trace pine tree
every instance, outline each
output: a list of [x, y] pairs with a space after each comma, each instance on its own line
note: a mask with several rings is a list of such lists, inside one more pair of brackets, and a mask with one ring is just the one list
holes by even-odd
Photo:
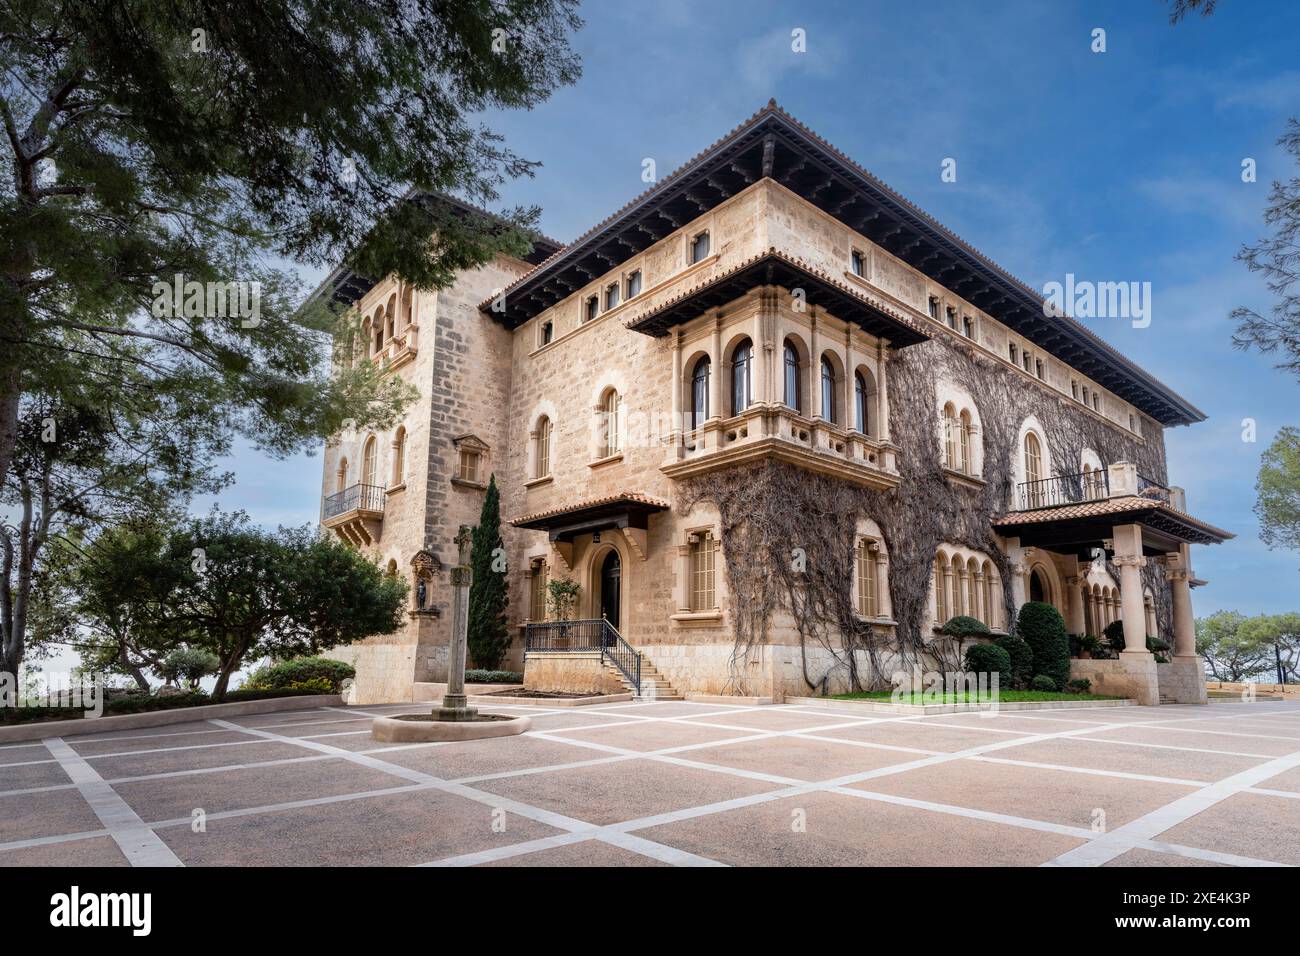
[[503, 543], [500, 532], [500, 510], [499, 493], [493, 475], [490, 479], [478, 523], [472, 534], [471, 564], [473, 575], [469, 598], [468, 635], [468, 652], [476, 667], [490, 670], [498, 668], [510, 640], [506, 621], [507, 591]]

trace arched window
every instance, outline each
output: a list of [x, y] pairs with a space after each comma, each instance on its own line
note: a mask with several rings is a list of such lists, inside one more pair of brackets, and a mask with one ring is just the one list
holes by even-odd
[[964, 602], [967, 595], [964, 592], [963, 584], [965, 564], [959, 556], [954, 555], [951, 561], [951, 585], [950, 606], [952, 615], [966, 615], [970, 613], [964, 606]]
[[936, 559], [934, 569], [934, 576], [936, 611], [936, 621], [940, 624], [945, 623], [952, 615], [948, 597], [946, 578], [947, 563], [941, 552]]
[[820, 363], [821, 375], [822, 417], [826, 420], [836, 424], [839, 420], [837, 414], [835, 398], [835, 373], [833, 365], [828, 356], [823, 356]]
[[1030, 432], [1025, 435], [1024, 446], [1024, 455], [1025, 477], [1028, 493], [1027, 497], [1030, 507], [1040, 507], [1046, 504], [1046, 490], [1040, 483], [1043, 477], [1042, 452], [1040, 441], [1034, 433]]
[[872, 434], [871, 424], [869, 412], [869, 394], [866, 382], [861, 372], [855, 372], [854, 376], [855, 396], [855, 413], [856, 427], [858, 432], [865, 435]]
[[605, 458], [618, 454], [621, 449], [621, 440], [620, 436], [621, 424], [621, 397], [615, 389], [610, 388], [605, 393], [602, 399], [601, 408], [602, 448], [600, 457]]
[[1049, 602], [1052, 598], [1050, 586], [1045, 574], [1041, 568], [1036, 566], [1031, 570], [1029, 586], [1029, 600], [1035, 602]]
[[392, 485], [399, 485], [404, 481], [405, 463], [405, 450], [407, 435], [404, 426], [399, 426], [395, 435], [393, 446], [393, 462]]
[[365, 485], [374, 485], [376, 481], [377, 449], [377, 443], [375, 438], [371, 435], [364, 444], [361, 483]]
[[734, 350], [732, 360], [732, 400], [731, 415], [740, 415], [751, 403], [750, 369], [752, 356], [752, 343], [746, 338]]
[[378, 354], [383, 347], [385, 340], [384, 332], [385, 322], [384, 309], [381, 307], [375, 311], [373, 326], [374, 328], [374, 354]]
[[336, 475], [336, 491], [341, 492], [347, 487], [348, 460], [345, 456], [339, 462]]
[[535, 440], [535, 478], [547, 477], [551, 471], [551, 445], [553, 425], [549, 417], [543, 416], [538, 423]]
[[944, 406], [943, 411], [944, 461], [946, 467], [951, 470], [959, 470], [959, 441], [958, 437], [959, 425], [955, 407], [949, 403]]
[[964, 408], [960, 414], [958, 425], [959, 431], [960, 459], [960, 470], [969, 474], [974, 474], [974, 465], [971, 452], [972, 419], [969, 411]]
[[800, 367], [798, 351], [788, 339], [784, 345], [784, 402], [786, 406], [799, 413], [803, 412], [800, 382]]
[[860, 540], [857, 552], [857, 603], [859, 616], [873, 618], [881, 616], [881, 612], [878, 593], [879, 553], [880, 549], [879, 542], [874, 539], [865, 537]]
[[403, 293], [401, 316], [401, 328], [404, 329], [408, 328], [412, 325], [414, 320], [413, 289], [408, 286]]
[[691, 430], [699, 429], [709, 416], [709, 396], [711, 365], [710, 356], [704, 355], [696, 362], [691, 375]]
[[967, 615], [984, 621], [981, 609], [981, 596], [979, 582], [979, 562], [972, 556], [967, 561], [964, 576], [965, 594], [964, 611]]
[[998, 611], [1001, 601], [1000, 589], [997, 585], [996, 573], [991, 562], [985, 559], [982, 570], [983, 574], [984, 600], [983, 605], [984, 615], [984, 622], [990, 627], [997, 627], [1000, 621], [1000, 616]]
[[1144, 605], [1146, 628], [1147, 635], [1154, 637], [1158, 635], [1158, 630], [1155, 607], [1154, 596], [1149, 588], [1144, 591]]

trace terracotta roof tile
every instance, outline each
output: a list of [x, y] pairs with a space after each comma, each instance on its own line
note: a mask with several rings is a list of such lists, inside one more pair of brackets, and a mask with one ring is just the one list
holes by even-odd
[[660, 510], [666, 510], [671, 507], [668, 502], [636, 492], [621, 492], [617, 494], [571, 503], [513, 519], [509, 523], [516, 526], [552, 517], [581, 511], [605, 505], [623, 503], [644, 505]]
[[992, 523], [996, 527], [1002, 527], [1053, 522], [1078, 518], [1087, 518], [1147, 511], [1163, 511], [1214, 536], [1226, 539], [1236, 537], [1231, 533], [1195, 518], [1162, 501], [1138, 496], [1121, 496], [1099, 500], [1025, 511], [1011, 512], [994, 519]]

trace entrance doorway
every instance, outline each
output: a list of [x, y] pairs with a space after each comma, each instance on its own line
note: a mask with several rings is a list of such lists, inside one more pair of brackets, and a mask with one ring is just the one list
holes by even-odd
[[616, 629], [620, 628], [621, 594], [621, 559], [617, 550], [610, 550], [601, 563], [600, 578], [599, 611], [601, 616], [609, 621]]

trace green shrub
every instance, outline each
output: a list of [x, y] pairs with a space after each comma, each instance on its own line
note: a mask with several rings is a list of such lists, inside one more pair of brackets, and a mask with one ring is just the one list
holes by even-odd
[[1064, 686], [1069, 679], [1070, 661], [1068, 634], [1061, 614], [1052, 604], [1044, 602], [1028, 602], [1021, 607], [1016, 620], [1015, 631], [1028, 643], [1033, 655], [1033, 670], [1036, 675], [1044, 675], [1050, 678], [1055, 687]]
[[979, 674], [996, 672], [999, 676], [999, 687], [1009, 682], [1012, 671], [1012, 661], [1007, 651], [995, 644], [979, 643], [968, 648], [965, 655], [965, 667], [967, 671]]
[[501, 670], [467, 669], [465, 673], [465, 683], [500, 683], [519, 684], [523, 683], [523, 675], [520, 673]]
[[1158, 637], [1146, 636], [1146, 646], [1149, 651], [1159, 654], [1170, 650], [1171, 645], [1166, 641]]
[[991, 637], [991, 633], [988, 627], [981, 621], [969, 616], [960, 615], [950, 618], [941, 628], [940, 633], [951, 637], [964, 638]]
[[1116, 652], [1122, 652], [1126, 648], [1122, 620], [1117, 619], [1106, 626], [1103, 632], [1103, 636], [1110, 649]]
[[250, 690], [281, 690], [312, 681], [324, 681], [328, 689], [318, 692], [327, 693], [337, 693], [344, 679], [355, 677], [355, 668], [346, 662], [320, 657], [299, 657], [262, 667], [251, 673], [241, 689]]
[[1045, 674], [1038, 674], [1032, 680], [1031, 685], [1031, 689], [1035, 691], [1050, 692], [1054, 692], [1058, 690], [1058, 685], [1053, 678]]
[[1019, 689], [1027, 687], [1033, 675], [1033, 653], [1027, 642], [1017, 634], [1008, 634], [997, 637], [994, 643], [1009, 654], [1011, 665], [1010, 678], [1010, 686]]
[[1083, 678], [1077, 678], [1069, 681], [1065, 687], [1068, 692], [1080, 694], [1087, 694], [1090, 690], [1091, 684], [1089, 679]]

